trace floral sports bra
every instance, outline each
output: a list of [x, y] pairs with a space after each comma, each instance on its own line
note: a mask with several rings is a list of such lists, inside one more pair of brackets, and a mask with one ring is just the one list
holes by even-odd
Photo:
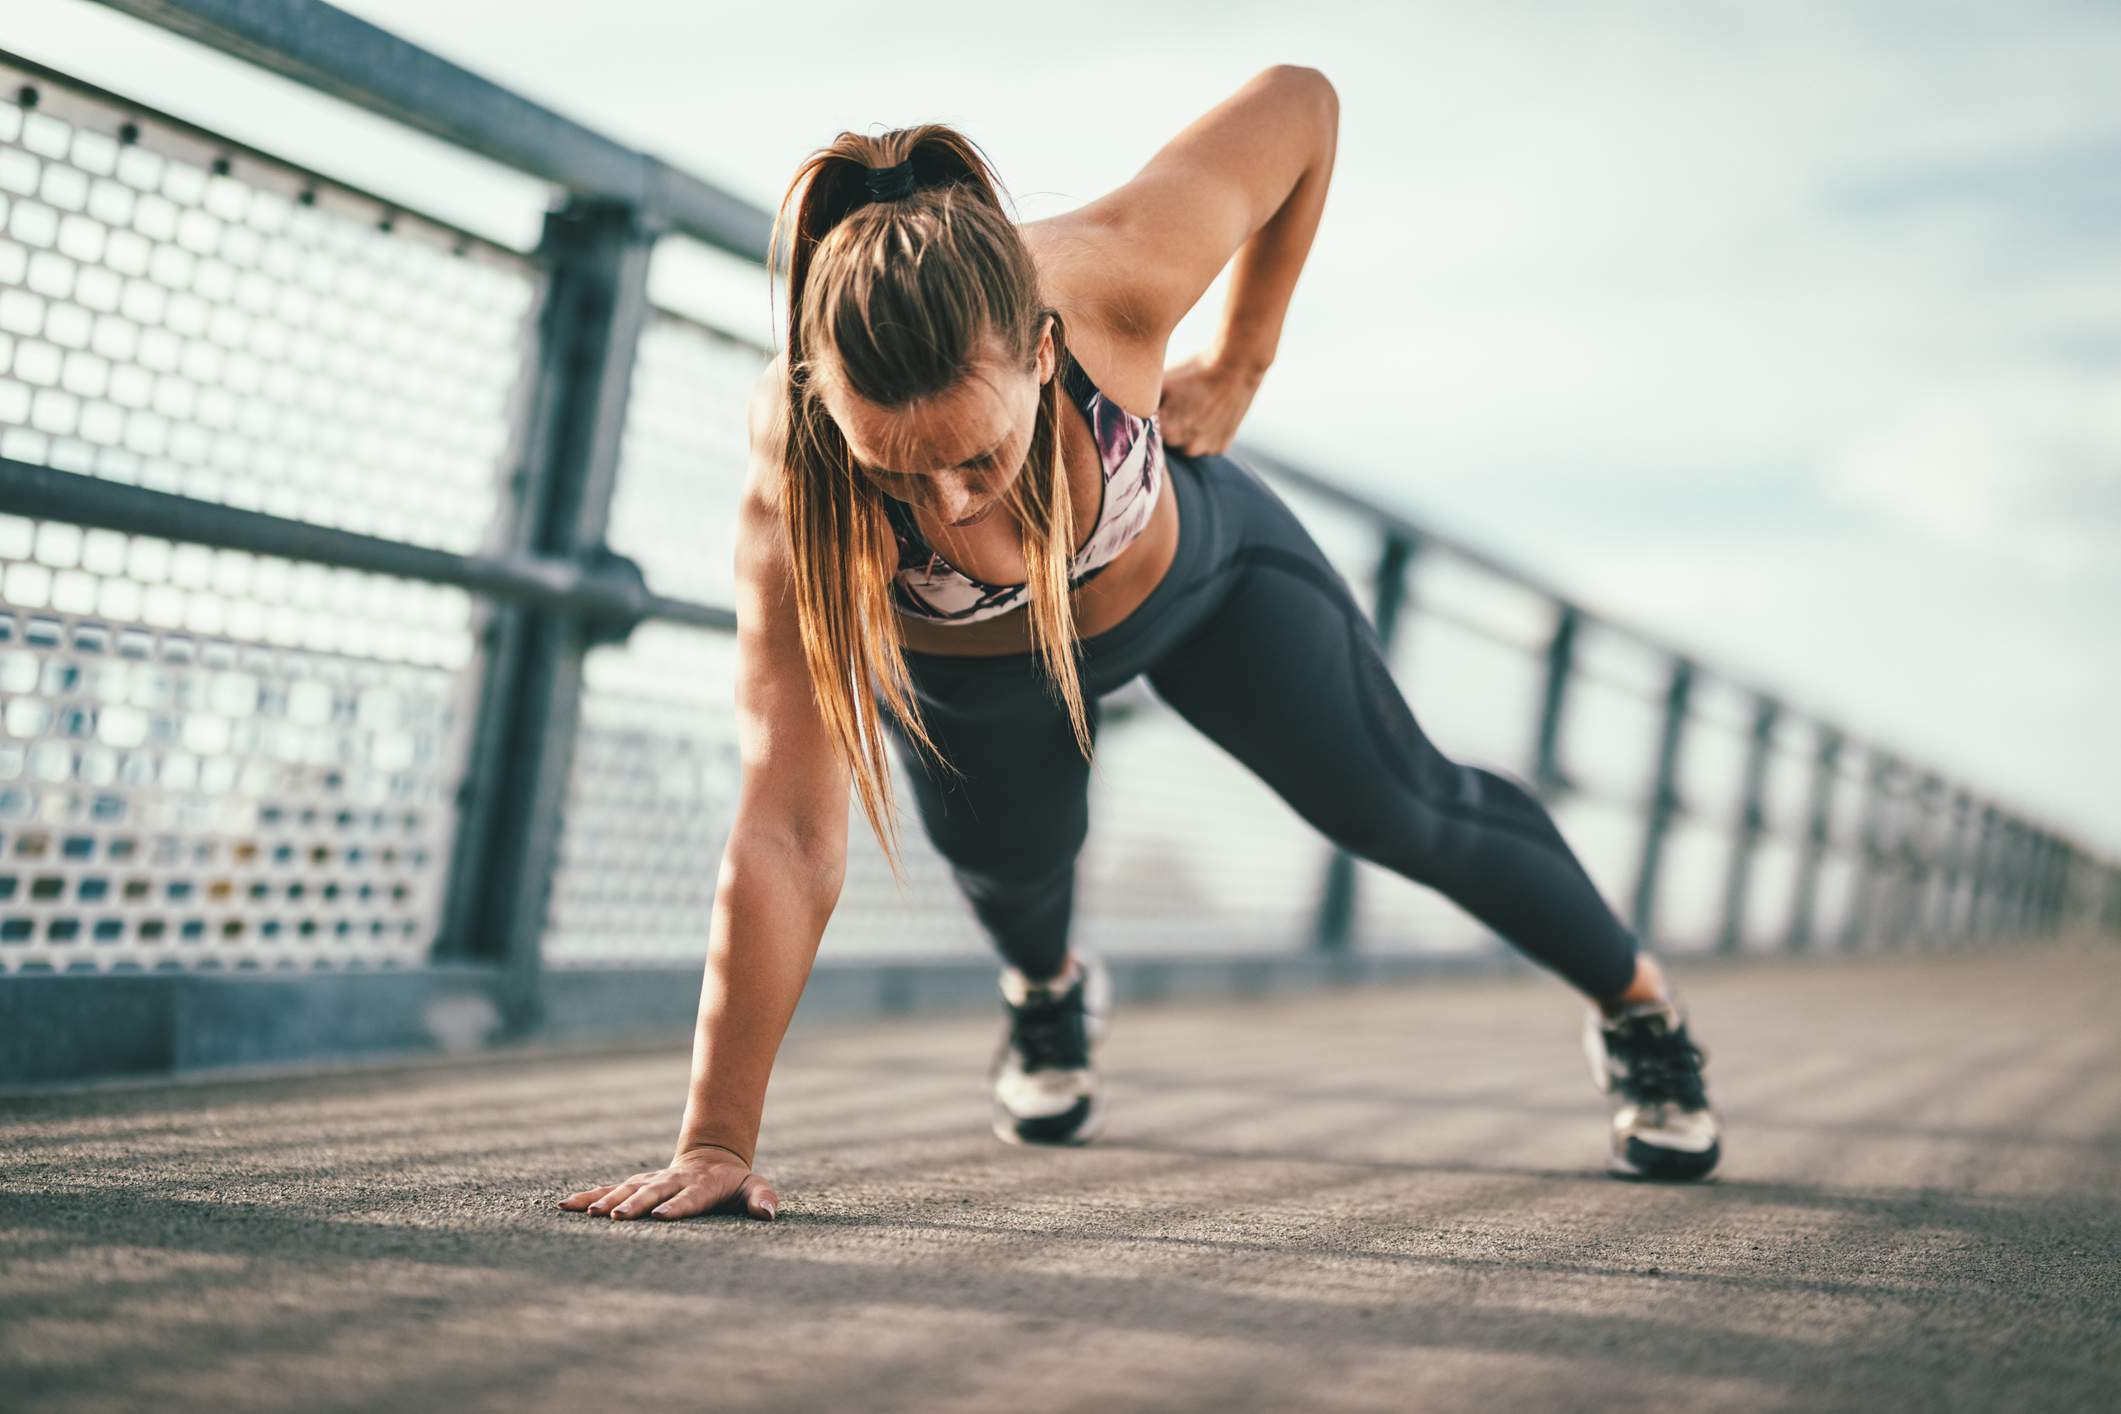
[[[1106, 397], [1066, 349], [1062, 370], [1063, 386], [1088, 423], [1103, 466], [1100, 511], [1092, 531], [1070, 560], [1071, 589], [1093, 578], [1149, 525], [1167, 465], [1157, 417], [1137, 418]], [[899, 561], [892, 587], [897, 608], [915, 617], [949, 623], [973, 622], [1006, 613], [1025, 602], [1026, 585], [991, 585], [963, 573], [923, 542], [908, 505], [887, 495], [883, 499], [899, 545]]]

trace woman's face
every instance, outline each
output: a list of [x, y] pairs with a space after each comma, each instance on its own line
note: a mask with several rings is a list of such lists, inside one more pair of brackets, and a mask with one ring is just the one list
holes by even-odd
[[1023, 468], [1036, 425], [1039, 390], [1054, 373], [1055, 352], [1049, 326], [1040, 336], [1034, 370], [1019, 369], [989, 341], [987, 357], [949, 389], [901, 409], [884, 410], [827, 380], [820, 394], [858, 464], [878, 489], [956, 529], [984, 523]]

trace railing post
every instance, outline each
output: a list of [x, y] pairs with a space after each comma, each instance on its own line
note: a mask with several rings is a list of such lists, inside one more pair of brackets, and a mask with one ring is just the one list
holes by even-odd
[[[1408, 594], [1409, 573], [1419, 543], [1395, 530], [1386, 532], [1374, 578], [1373, 622], [1388, 665]], [[1357, 876], [1355, 857], [1335, 846], [1330, 855], [1314, 927], [1314, 946], [1329, 953], [1346, 953], [1352, 946], [1357, 898]]]
[[2035, 882], [2040, 844], [2040, 832], [2029, 822], [2020, 822], [2019, 848], [2014, 876], [2014, 934], [2022, 939], [2033, 931], [2035, 908]]
[[2018, 822], [2007, 814], [1999, 814], [1999, 822], [1995, 888], [1994, 892], [1996, 921], [1993, 931], [1999, 938], [2011, 938], [2017, 931], [2016, 909], [2019, 853], [2022, 840]]
[[1985, 941], [1993, 937], [1996, 931], [1998, 859], [2002, 843], [2002, 821], [2000, 813], [1992, 804], [1982, 804], [1979, 813], [1979, 824], [1969, 908], [1969, 937], [1976, 941]]
[[1933, 835], [1935, 828], [1935, 796], [1941, 784], [1933, 772], [1911, 775], [1896, 846], [1890, 853], [1896, 865], [1890, 875], [1883, 940], [1888, 950], [1902, 946], [1911, 925], [1919, 927], [1933, 869]]
[[[455, 954], [495, 961], [503, 967], [503, 1013], [510, 1035], [533, 1029], [540, 1019], [541, 933], [579, 716], [583, 655], [591, 643], [578, 616], [512, 606], [494, 606], [486, 629], [489, 650], [466, 780], [468, 810], [457, 843], [443, 933]], [[636, 349], [648, 313], [647, 270], [654, 237], [631, 206], [576, 196], [548, 214], [538, 254], [550, 281], [538, 325], [538, 363], [529, 397], [522, 402], [517, 515], [504, 532], [507, 547], [582, 560], [602, 554]]]
[[2025, 937], [2032, 910], [2032, 855], [2039, 845], [2033, 828], [2024, 820], [2011, 820], [2011, 871], [2008, 884], [2004, 887], [2004, 899], [2009, 899], [2009, 935], [2015, 939]]
[[2071, 848], [2067, 841], [2051, 834], [2048, 838], [2048, 856], [2045, 877], [2043, 934], [2053, 937], [2064, 930], [2068, 910], [2068, 888]]
[[2057, 842], [2053, 890], [2053, 903], [2054, 920], [2051, 930], [2057, 934], [2072, 930], [2076, 927], [2078, 914], [2076, 882], [2077, 878], [2078, 850], [2071, 841], [2062, 840]]
[[2035, 938], [2045, 933], [2044, 885], [2047, 871], [2049, 835], [2037, 826], [2028, 826], [2026, 856], [2024, 866], [2024, 895], [2022, 933]]
[[1764, 798], [1766, 777], [1771, 758], [1780, 710], [1775, 701], [1763, 697], [1757, 701], [1743, 777], [1742, 797], [1727, 874], [1721, 929], [1717, 943], [1719, 952], [1736, 953], [1743, 947], [1744, 921], [1752, 864], [1759, 840], [1766, 828]]
[[1973, 808], [1971, 796], [1964, 789], [1952, 793], [1949, 805], [1950, 824], [1941, 867], [1940, 904], [1932, 911], [1936, 914], [1929, 926], [1934, 945], [1952, 946], [1962, 937], [1966, 924], [1966, 912], [1963, 899], [1968, 840], [1971, 829]]
[[1863, 815], [1859, 829], [1857, 875], [1851, 887], [1851, 904], [1843, 929], [1839, 945], [1841, 951], [1859, 951], [1873, 926], [1875, 896], [1884, 859], [1883, 840], [1891, 781], [1895, 768], [1891, 755], [1875, 746], [1868, 749], [1869, 774]]
[[2026, 874], [2025, 933], [2032, 937], [2044, 936], [2047, 931], [2046, 884], [2049, 872], [2052, 838], [2049, 832], [2037, 826], [2029, 826], [2028, 856]]
[[2030, 936], [2041, 937], [2050, 933], [2050, 889], [2054, 836], [2044, 828], [2032, 827], [2027, 872], [2025, 932]]
[[1630, 922], [1643, 945], [1653, 945], [1656, 891], [1666, 836], [1672, 820], [1682, 807], [1676, 788], [1679, 754], [1687, 720], [1694, 668], [1689, 661], [1678, 657], [1673, 663], [1666, 694], [1657, 755]]
[[1531, 770], [1531, 783], [1542, 798], [1550, 802], [1573, 788], [1573, 784], [1560, 765], [1559, 754], [1563, 719], [1574, 666], [1574, 651], [1581, 618], [1575, 606], [1566, 603], [1559, 605], [1555, 626], [1547, 648], [1545, 678]]
[[1786, 950], [1801, 953], [1810, 947], [1814, 939], [1814, 925], [1817, 908], [1817, 884], [1823, 858], [1830, 841], [1833, 802], [1839, 782], [1839, 761], [1845, 742], [1838, 730], [1822, 724], [1818, 727], [1812, 784], [1802, 845], [1798, 863]]

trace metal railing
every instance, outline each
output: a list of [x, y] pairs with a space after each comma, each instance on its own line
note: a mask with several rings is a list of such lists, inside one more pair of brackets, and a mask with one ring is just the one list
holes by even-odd
[[[555, 974], [698, 965], [735, 787], [726, 542], [743, 464], [743, 397], [767, 350], [649, 303], [648, 263], [659, 240], [694, 240], [762, 262], [769, 215], [325, 4], [110, 0], [118, 9], [540, 178], [557, 189], [536, 250], [515, 251], [27, 61], [0, 56], [0, 973], [474, 973], [513, 1034], [548, 1023]], [[1431, 732], [1454, 698], [1419, 682], [1449, 652], [1478, 654], [1523, 690], [1530, 718], [1511, 728], [1486, 704], [1459, 738], [1524, 774], [1647, 941], [1723, 952], [1925, 944], [2121, 924], [2121, 870], [2027, 815], [1584, 606], [1562, 590], [1304, 469], [1243, 446], [1235, 453], [1281, 487], [1346, 575], [1368, 585], [1375, 622]], [[1135, 685], [1111, 698], [1101, 753], [1134, 785], [1099, 797], [1080, 916], [1116, 949], [1146, 956], [1312, 947], [1327, 960], [1497, 942], [1406, 882], [1329, 847]], [[911, 838], [915, 893], [895, 895], [863, 830], [836, 929], [887, 957], [976, 948], [978, 937], [940, 862]], [[1190, 843], [1209, 815], [1247, 822], [1211, 852]], [[1639, 741], [1645, 758], [1615, 775], [1622, 740]]]

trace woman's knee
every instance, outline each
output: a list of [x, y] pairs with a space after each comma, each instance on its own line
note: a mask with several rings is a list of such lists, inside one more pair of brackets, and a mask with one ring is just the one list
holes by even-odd
[[1049, 881], [1055, 873], [1072, 867], [1088, 836], [1087, 802], [1079, 801], [1027, 801], [1016, 804], [998, 818], [979, 818], [969, 811], [945, 809], [927, 822], [931, 842], [962, 880], [971, 878], [984, 888], [1004, 890]]
[[1438, 887], [1452, 875], [1449, 832], [1441, 816], [1424, 805], [1403, 805], [1389, 812], [1362, 816], [1326, 832], [1336, 845], [1352, 855], [1420, 884]]
[[1336, 795], [1328, 835], [1344, 850], [1419, 883], [1436, 886], [1448, 883], [1471, 855], [1475, 835], [1498, 816], [1521, 814], [1518, 799], [1529, 801], [1511, 782], [1484, 769], [1456, 762], [1431, 748], [1417, 788], [1404, 781], [1375, 779], [1376, 789]]
[[1364, 810], [1340, 831], [1335, 841], [1348, 851], [1421, 884], [1447, 889], [1468, 870], [1479, 868], [1486, 851], [1503, 839], [1526, 844], [1574, 860], [1549, 811], [1527, 784], [1516, 777], [1484, 767], [1459, 763], [1439, 755], [1421, 793], [1398, 792], [1393, 806]]
[[952, 873], [967, 901], [983, 907], [1007, 906], [1019, 910], [1056, 905], [1071, 897], [1078, 852], [1053, 857], [991, 861], [971, 865], [952, 863]]

